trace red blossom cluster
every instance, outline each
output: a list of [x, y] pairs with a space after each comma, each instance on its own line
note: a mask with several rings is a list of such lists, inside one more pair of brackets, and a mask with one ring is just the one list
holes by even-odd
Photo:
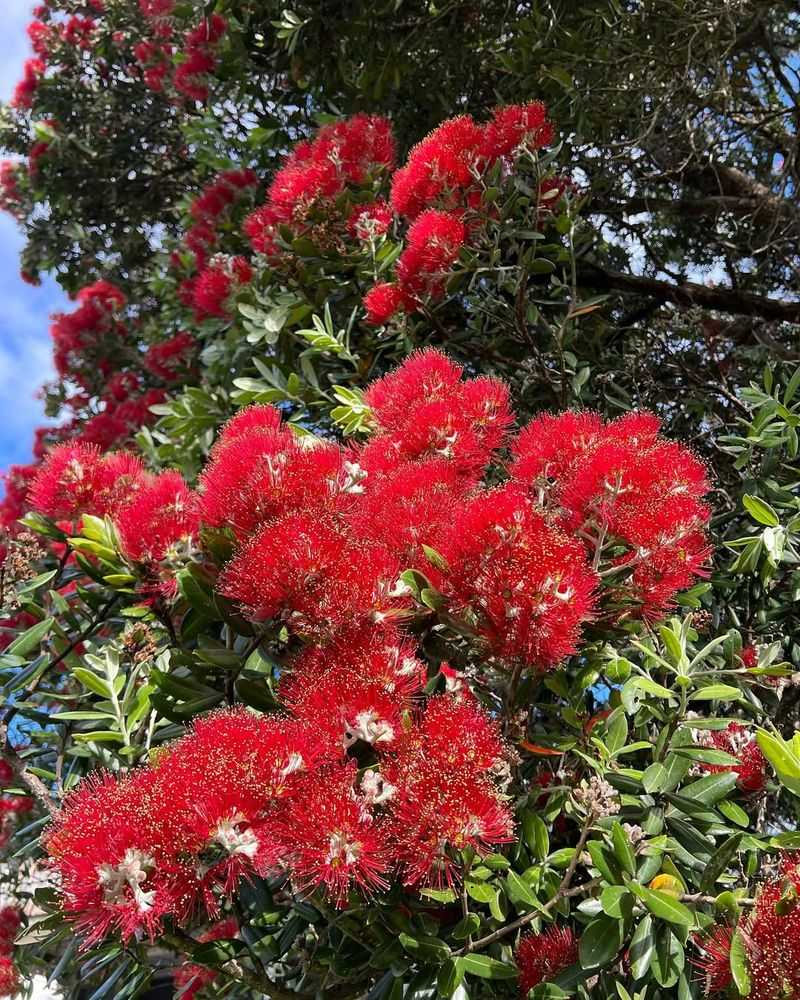
[[181, 331], [168, 339], [152, 344], [147, 350], [143, 359], [143, 367], [149, 372], [166, 383], [170, 383], [185, 377], [194, 371], [193, 363], [195, 359], [198, 347], [196, 339], [187, 331]]
[[660, 421], [653, 414], [633, 412], [607, 423], [596, 413], [579, 412], [539, 416], [523, 430], [512, 447], [511, 479], [544, 509], [555, 512], [566, 529], [587, 543], [597, 563], [605, 550], [622, 546], [623, 551], [615, 555], [604, 573], [612, 584], [620, 577], [625, 581], [618, 595], [620, 602], [635, 604], [644, 615], [658, 614], [671, 604], [676, 592], [691, 585], [702, 570], [710, 552], [706, 532], [710, 512], [702, 499], [710, 489], [704, 464], [683, 445], [659, 439]]
[[[411, 221], [404, 250], [396, 264], [394, 282], [384, 282], [373, 287], [364, 298], [367, 321], [381, 326], [399, 311], [414, 311], [422, 303], [440, 298], [444, 291], [446, 280], [468, 237], [480, 223], [478, 215], [487, 172], [500, 162], [506, 170], [512, 169], [514, 158], [537, 150], [553, 141], [553, 128], [541, 102], [497, 108], [488, 124], [480, 125], [467, 115], [445, 121], [412, 149], [405, 166], [394, 172], [391, 189], [391, 205], [397, 215]], [[566, 181], [557, 189], [551, 179], [544, 179], [540, 196], [552, 206], [566, 189]]]
[[119, 314], [126, 304], [126, 297], [121, 290], [109, 282], [101, 280], [82, 289], [77, 296], [78, 307], [72, 313], [63, 313], [54, 315], [51, 331], [54, 347], [54, 363], [60, 377], [82, 386], [88, 382], [87, 371], [97, 372], [106, 377], [112, 374], [113, 368], [110, 358], [127, 337], [127, 330], [119, 318]]
[[183, 59], [174, 74], [173, 82], [176, 90], [192, 101], [205, 102], [209, 95], [209, 82], [217, 64], [216, 47], [224, 35], [228, 25], [224, 18], [214, 12], [210, 17], [202, 19], [198, 25], [186, 34], [184, 40]]
[[13, 949], [14, 940], [18, 932], [21, 925], [21, 917], [18, 907], [7, 904], [0, 907], [0, 954], [9, 957]]
[[224, 318], [229, 315], [231, 298], [242, 288], [251, 282], [254, 274], [251, 264], [242, 256], [231, 256], [218, 254], [212, 257], [207, 267], [195, 278], [188, 283], [184, 283], [184, 293], [191, 296], [191, 303], [197, 321], [209, 318]]
[[3, 160], [0, 164], [0, 210], [7, 212], [16, 218], [24, 218], [25, 210], [23, 202], [23, 196], [19, 186], [20, 176], [22, 169], [21, 165], [17, 162], [9, 160]]
[[[313, 140], [301, 142], [293, 150], [275, 176], [268, 190], [266, 203], [254, 211], [245, 222], [245, 231], [255, 251], [270, 255], [276, 254], [280, 227], [285, 227], [295, 236], [315, 231], [316, 224], [329, 225], [338, 214], [333, 202], [345, 192], [367, 187], [375, 180], [395, 166], [395, 145], [390, 123], [385, 118], [360, 114], [350, 119], [322, 127]], [[354, 229], [356, 224], [351, 213], [341, 220], [346, 231], [348, 224]], [[385, 210], [375, 209], [379, 221]]]
[[[124, 938], [157, 934], [166, 917], [185, 923], [202, 915], [215, 920], [243, 877], [286, 874], [299, 892], [325, 891], [337, 906], [344, 906], [353, 890], [369, 894], [384, 889], [395, 870], [408, 885], [447, 882], [458, 876], [458, 851], [469, 844], [480, 851], [511, 836], [511, 819], [490, 773], [501, 766], [505, 750], [494, 724], [471, 702], [440, 696], [414, 712], [386, 749], [374, 735], [374, 719], [357, 717], [352, 739], [333, 738], [301, 717], [261, 717], [243, 709], [231, 709], [197, 720], [191, 733], [160, 752], [153, 763], [118, 779], [106, 774], [88, 778], [68, 799], [45, 839], [52, 864], [61, 879], [66, 911], [90, 943], [116, 931]], [[362, 774], [347, 751], [358, 740], [372, 744], [374, 765]]]
[[520, 996], [526, 1000], [529, 991], [542, 983], [551, 981], [578, 961], [578, 942], [572, 929], [553, 926], [539, 934], [528, 934], [520, 940], [515, 956], [520, 978]]
[[11, 106], [22, 109], [31, 109], [33, 102], [33, 98], [46, 68], [44, 62], [38, 58], [32, 58], [25, 61], [22, 79], [16, 85], [11, 102]]
[[[749, 1000], [783, 1000], [800, 996], [800, 902], [800, 867], [796, 856], [788, 855], [781, 858], [781, 875], [764, 883], [757, 895], [755, 904], [749, 916], [741, 921], [739, 927], [750, 983]], [[705, 996], [722, 995], [733, 983], [730, 954], [733, 938], [733, 928], [718, 924], [708, 935], [695, 937], [695, 944], [702, 950], [702, 956], [693, 962], [703, 974]]]
[[219, 239], [217, 228], [221, 219], [230, 212], [231, 207], [240, 201], [258, 185], [258, 177], [250, 168], [225, 170], [217, 175], [192, 202], [190, 212], [193, 223], [184, 240], [185, 245], [193, 255], [196, 269], [202, 269], [215, 249]]
[[724, 730], [704, 731], [696, 733], [698, 744], [723, 751], [738, 759], [739, 763], [731, 766], [701, 763], [702, 769], [710, 773], [721, 773], [729, 771], [736, 775], [738, 788], [747, 793], [758, 793], [764, 788], [766, 781], [767, 762], [754, 736], [741, 723], [731, 722]]

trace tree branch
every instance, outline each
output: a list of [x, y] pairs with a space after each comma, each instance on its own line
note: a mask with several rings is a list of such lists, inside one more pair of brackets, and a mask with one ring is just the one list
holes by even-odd
[[728, 313], [760, 317], [764, 319], [800, 324], [800, 301], [781, 300], [721, 287], [710, 287], [692, 282], [674, 283], [611, 270], [594, 263], [583, 261], [580, 265], [580, 282], [601, 289], [606, 289], [653, 298], [661, 302], [670, 302], [680, 306], [696, 306]]

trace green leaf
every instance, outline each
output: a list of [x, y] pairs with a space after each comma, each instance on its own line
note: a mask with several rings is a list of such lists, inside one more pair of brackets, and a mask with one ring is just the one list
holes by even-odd
[[636, 863], [635, 858], [628, 835], [623, 830], [619, 822], [615, 821], [612, 827], [612, 840], [616, 857], [623, 869], [631, 875], [636, 875]]
[[458, 961], [466, 974], [484, 979], [516, 979], [519, 973], [516, 965], [511, 964], [494, 959], [484, 955], [476, 954], [469, 954], [459, 958]]
[[616, 957], [621, 947], [623, 939], [623, 925], [621, 921], [607, 916], [601, 916], [592, 921], [583, 932], [579, 944], [579, 956], [580, 964], [583, 969], [595, 969], [604, 966]]
[[717, 880], [723, 873], [736, 855], [741, 841], [744, 836], [743, 832], [737, 832], [724, 841], [711, 857], [701, 877], [700, 888], [701, 892], [710, 892]]
[[108, 683], [93, 672], [87, 669], [80, 667], [75, 667], [72, 672], [75, 677], [84, 687], [103, 698], [107, 699], [111, 697], [111, 693]]
[[776, 513], [769, 503], [756, 496], [749, 494], [745, 494], [742, 499], [743, 505], [757, 523], [771, 527], [779, 527], [780, 521]]
[[747, 965], [747, 954], [745, 942], [741, 930], [737, 927], [732, 937], [729, 961], [733, 980], [739, 995], [745, 997], [749, 995], [751, 990], [751, 983]]
[[528, 909], [533, 908], [539, 908], [538, 902], [534, 894], [530, 888], [516, 872], [510, 871], [507, 876], [505, 886], [508, 898], [512, 904], [518, 908], [521, 906]]
[[529, 809], [522, 814], [522, 830], [524, 840], [534, 860], [543, 860], [547, 857], [549, 850], [549, 835], [547, 826], [539, 815]]
[[604, 913], [608, 916], [615, 918], [620, 918], [624, 916], [623, 909], [621, 904], [624, 899], [630, 899], [630, 894], [628, 888], [624, 886], [609, 886], [603, 889], [600, 898], [600, 904]]
[[631, 939], [629, 952], [631, 972], [635, 980], [643, 979], [649, 970], [655, 951], [656, 944], [652, 917], [648, 913], [639, 923]]
[[53, 626], [55, 619], [48, 617], [32, 626], [10, 644], [5, 651], [8, 655], [26, 656], [39, 646], [41, 642]]
[[731, 700], [738, 700], [742, 698], [742, 693], [740, 689], [731, 685], [721, 684], [714, 684], [701, 688], [691, 694], [689, 698], [690, 701]]
[[436, 962], [444, 962], [450, 955], [450, 950], [446, 943], [437, 938], [429, 936], [414, 937], [405, 933], [400, 933], [398, 939], [403, 948], [410, 954], [423, 960], [428, 960]]
[[648, 794], [653, 792], [662, 790], [664, 786], [667, 772], [663, 764], [659, 762], [655, 762], [648, 767], [644, 772], [642, 776], [642, 783], [645, 790]]
[[669, 894], [660, 891], [647, 888], [636, 883], [631, 883], [631, 890], [645, 905], [652, 914], [662, 920], [683, 926], [690, 927], [695, 923], [695, 916], [689, 908]]
[[439, 971], [437, 979], [437, 990], [440, 997], [447, 998], [451, 997], [464, 979], [465, 971], [460, 959], [449, 958]]
[[737, 782], [737, 775], [732, 772], [721, 772], [700, 779], [682, 788], [680, 792], [682, 797], [689, 798], [706, 805], [711, 805], [724, 798], [733, 790]]

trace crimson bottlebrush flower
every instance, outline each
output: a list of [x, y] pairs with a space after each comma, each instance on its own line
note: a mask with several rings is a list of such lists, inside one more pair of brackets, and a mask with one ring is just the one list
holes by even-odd
[[489, 123], [485, 126], [481, 150], [482, 154], [490, 160], [508, 157], [521, 148], [532, 150], [540, 149], [552, 142], [554, 132], [552, 124], [548, 119], [546, 106], [542, 103], [534, 101], [523, 105], [511, 105], [500, 107], [495, 110]]
[[726, 991], [733, 981], [730, 960], [730, 953], [733, 935], [733, 928], [718, 924], [706, 935], [697, 935], [692, 938], [694, 944], [702, 953], [700, 957], [692, 959], [692, 964], [702, 973], [703, 988], [705, 995], [709, 997]]
[[10, 103], [12, 107], [23, 109], [30, 109], [33, 103], [33, 97], [39, 85], [40, 80], [46, 69], [44, 62], [38, 58], [32, 58], [25, 61], [23, 69], [23, 76], [16, 86]]
[[8, 955], [12, 951], [15, 938], [21, 925], [21, 915], [19, 909], [15, 905], [6, 904], [0, 908], [0, 954]]
[[193, 286], [192, 303], [196, 318], [200, 320], [209, 317], [224, 318], [229, 315], [229, 298], [243, 286], [249, 284], [253, 277], [253, 269], [244, 257], [221, 257], [214, 257], [208, 267], [199, 274]]
[[172, 14], [176, 0], [139, 0], [139, 6], [143, 15], [148, 18], [158, 18], [167, 17]]
[[797, 959], [800, 952], [800, 905], [798, 901], [798, 876], [786, 878], [786, 864], [783, 877], [773, 880], [763, 886], [758, 893], [755, 906], [745, 929], [745, 943], [751, 987], [749, 996], [754, 1000], [780, 1000], [800, 996], [800, 964]]
[[393, 220], [393, 213], [391, 207], [384, 201], [380, 199], [370, 203], [358, 205], [353, 209], [347, 221], [347, 231], [352, 237], [366, 242], [386, 233]]
[[744, 725], [732, 721], [725, 730], [705, 731], [698, 733], [698, 739], [703, 745], [726, 752], [738, 759], [739, 763], [734, 766], [700, 764], [702, 768], [710, 773], [718, 773], [730, 771], [736, 774], [738, 787], [749, 793], [754, 793], [762, 790], [766, 782], [767, 762], [754, 736], [750, 734]]
[[567, 527], [601, 548], [610, 542], [627, 548], [613, 561], [622, 575], [619, 595], [645, 615], [657, 614], [670, 605], [677, 591], [690, 585], [702, 571], [709, 552], [705, 530], [710, 514], [702, 499], [709, 489], [704, 465], [683, 445], [658, 439], [659, 420], [651, 414], [632, 413], [606, 424], [593, 414], [566, 414], [536, 418], [518, 437], [511, 475], [537, 502], [560, 512]]
[[406, 247], [397, 262], [396, 271], [399, 284], [408, 294], [434, 296], [441, 294], [446, 277], [456, 260], [466, 237], [466, 229], [461, 219], [451, 213], [430, 209], [419, 215], [409, 229], [406, 240]]
[[744, 666], [751, 669], [758, 665], [758, 649], [753, 645], [748, 645], [743, 647], [740, 653], [740, 658]]
[[379, 625], [363, 624], [341, 630], [330, 642], [306, 647], [293, 659], [281, 678], [280, 689], [281, 701], [291, 708], [302, 703], [310, 692], [325, 677], [332, 664], [339, 673], [348, 672], [365, 678], [380, 685], [383, 690], [407, 702], [419, 693], [426, 680], [426, 668], [417, 655], [413, 640], [403, 637], [394, 625], [387, 623]]
[[389, 799], [388, 818], [390, 841], [407, 885], [448, 885], [458, 878], [458, 853], [469, 845], [481, 855], [497, 844], [511, 840], [513, 824], [509, 809], [500, 797], [497, 780], [505, 769], [506, 750], [496, 725], [474, 701], [447, 695], [432, 699], [411, 728], [406, 730], [397, 751], [388, 755], [381, 763], [381, 773]]
[[368, 473], [363, 494], [348, 517], [348, 523], [356, 536], [366, 541], [384, 545], [409, 565], [419, 566], [424, 560], [421, 545], [426, 544], [435, 548], [438, 536], [452, 517], [454, 507], [463, 493], [463, 485], [454, 464], [443, 459], [434, 459], [416, 462], [402, 462], [382, 475]]
[[513, 417], [507, 388], [497, 380], [486, 378], [460, 382], [462, 369], [439, 352], [428, 349], [411, 355], [399, 368], [370, 386], [365, 396], [382, 433], [368, 445], [367, 452], [389, 450], [400, 459], [443, 458], [452, 461], [459, 474], [469, 479], [479, 476], [489, 462], [493, 451], [502, 444]]
[[18, 993], [22, 985], [21, 978], [11, 958], [6, 956], [0, 956], [0, 997], [15, 997]]
[[[297, 144], [274, 177], [267, 194], [266, 204], [252, 212], [243, 226], [255, 251], [272, 255], [276, 249], [279, 226], [287, 226], [296, 236], [306, 231], [311, 211], [325, 204], [328, 223], [337, 215], [331, 201], [349, 186], [363, 185], [379, 174], [392, 168], [395, 161], [395, 146], [390, 123], [385, 118], [360, 114], [347, 120], [323, 126], [312, 140]], [[346, 219], [338, 222], [346, 229]]]
[[147, 370], [157, 377], [167, 382], [174, 381], [188, 372], [197, 349], [197, 343], [194, 337], [187, 331], [181, 331], [168, 339], [151, 345], [145, 354], [142, 363]]
[[19, 182], [22, 169], [22, 164], [9, 160], [5, 160], [0, 163], [0, 209], [7, 212], [16, 218], [24, 218], [24, 209], [22, 201], [22, 193], [19, 186]]
[[56, 30], [51, 25], [45, 24], [40, 20], [33, 20], [28, 26], [26, 30], [34, 53], [40, 60], [45, 61], [48, 59], [52, 47], [56, 41]]
[[388, 886], [386, 875], [390, 865], [390, 855], [382, 824], [373, 816], [369, 802], [355, 791], [357, 771], [355, 762], [331, 765], [299, 776], [295, 792], [284, 804], [275, 821], [275, 831], [280, 844], [280, 854], [294, 884], [300, 892], [309, 892], [322, 887], [336, 907], [345, 907], [350, 892], [356, 888], [367, 895]]
[[[200, 509], [203, 521], [213, 527], [230, 526], [238, 538], [247, 537], [262, 523], [292, 512], [331, 511], [343, 505], [343, 499], [360, 489], [359, 468], [347, 461], [345, 453], [336, 445], [313, 438], [299, 439], [285, 427], [255, 426], [262, 415], [253, 410], [242, 413], [242, 423], [237, 423], [238, 417], [225, 428], [200, 479], [201, 494]], [[246, 429], [252, 420], [252, 429]]]
[[250, 619], [256, 621], [279, 619], [300, 634], [327, 636], [346, 626], [365, 620], [382, 621], [396, 613], [403, 605], [402, 599], [394, 596], [394, 587], [400, 572], [400, 565], [385, 549], [356, 544], [325, 520], [309, 514], [292, 514], [263, 526], [237, 553], [220, 576], [219, 589], [222, 594], [240, 604]]
[[144, 474], [140, 460], [129, 452], [103, 456], [95, 446], [78, 443], [66, 443], [53, 448], [40, 468], [30, 488], [28, 500], [32, 508], [53, 519], [73, 520], [83, 513], [90, 513], [99, 516], [114, 514], [120, 505], [128, 500], [131, 493], [140, 487]]
[[466, 615], [496, 655], [546, 670], [576, 651], [582, 625], [594, 616], [598, 578], [589, 565], [583, 542], [569, 536], [552, 524], [513, 486], [481, 492], [465, 503], [456, 513], [450, 530], [438, 547], [446, 562], [440, 584], [455, 613]]
[[173, 82], [176, 90], [183, 95], [193, 101], [203, 103], [208, 99], [209, 93], [208, 77], [216, 67], [216, 57], [205, 48], [196, 48], [186, 52], [184, 59], [177, 68], [173, 77]]
[[365, 295], [363, 299], [367, 322], [376, 325], [383, 325], [399, 312], [413, 306], [414, 302], [398, 284], [384, 282], [373, 286]]
[[141, 486], [132, 500], [121, 508], [116, 515], [116, 523], [123, 555], [134, 562], [159, 562], [167, 557], [171, 550], [190, 539], [197, 529], [199, 520], [194, 496], [178, 471], [170, 470], [148, 480]]
[[102, 280], [82, 289], [77, 295], [78, 307], [70, 314], [55, 314], [52, 318], [51, 334], [54, 344], [54, 361], [57, 372], [62, 377], [85, 387], [88, 379], [107, 374], [109, 365], [108, 355], [124, 339], [126, 331], [117, 314], [127, 303], [124, 294], [113, 284]]
[[79, 15], [71, 15], [61, 27], [61, 37], [66, 44], [85, 49], [92, 48], [92, 36], [97, 27], [97, 22], [92, 18]]
[[89, 776], [68, 798], [43, 839], [53, 867], [59, 877], [65, 914], [85, 937], [85, 948], [112, 933], [119, 933], [123, 940], [144, 936], [152, 938], [159, 932], [163, 918], [168, 914], [184, 915], [187, 901], [169, 880], [175, 874], [158, 839], [158, 830], [164, 816], [152, 814], [156, 803], [149, 795], [153, 787], [153, 771], [143, 769], [119, 780], [108, 774]]
[[464, 115], [442, 123], [411, 150], [406, 165], [395, 172], [392, 182], [391, 204], [397, 214], [414, 219], [424, 210], [438, 203], [448, 209], [461, 203], [460, 190], [474, 185], [484, 130], [470, 116]]
[[571, 928], [551, 927], [541, 933], [525, 935], [520, 941], [514, 956], [520, 973], [520, 996], [526, 998], [529, 991], [540, 984], [554, 979], [578, 960], [578, 942]]

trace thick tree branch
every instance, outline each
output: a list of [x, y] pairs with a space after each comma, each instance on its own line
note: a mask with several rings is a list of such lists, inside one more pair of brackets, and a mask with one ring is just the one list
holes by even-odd
[[698, 306], [727, 313], [760, 317], [764, 319], [800, 324], [800, 301], [774, 299], [746, 292], [720, 287], [710, 287], [692, 282], [685, 282], [678, 284], [612, 270], [590, 262], [581, 262], [579, 276], [580, 282], [599, 289], [606, 289], [653, 298], [661, 302], [670, 302], [680, 306]]

